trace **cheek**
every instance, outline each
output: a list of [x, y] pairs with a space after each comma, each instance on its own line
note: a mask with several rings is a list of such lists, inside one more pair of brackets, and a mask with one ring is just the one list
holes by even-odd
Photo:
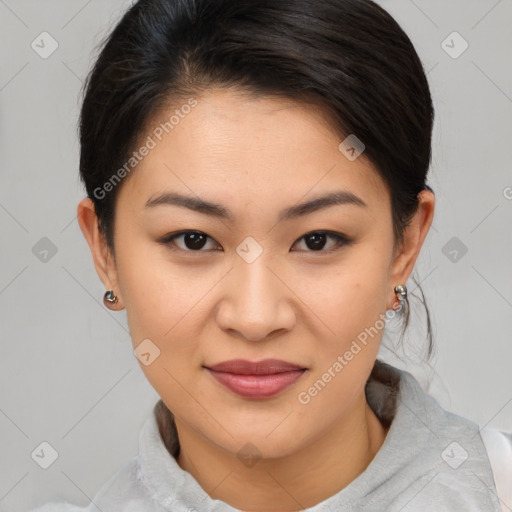
[[307, 299], [308, 306], [321, 320], [321, 334], [317, 338], [313, 347], [315, 364], [308, 377], [297, 391], [295, 409], [300, 415], [305, 429], [315, 429], [315, 421], [323, 422], [327, 425], [339, 420], [340, 416], [346, 413], [362, 392], [378, 354], [380, 343], [385, 326], [386, 296], [386, 268], [377, 257], [377, 251], [371, 250], [366, 253], [362, 251], [355, 258], [327, 276], [309, 274], [308, 278], [302, 281], [302, 292]]
[[385, 313], [388, 294], [387, 285], [387, 256], [373, 246], [366, 248], [362, 246], [353, 249], [340, 263], [329, 268], [312, 267], [293, 279], [294, 290], [304, 301], [317, 318], [322, 331], [322, 338], [328, 342], [323, 353], [331, 356], [335, 352], [343, 349], [362, 333], [376, 325], [377, 329], [382, 330], [382, 322], [379, 321], [380, 315]]
[[166, 258], [165, 247], [161, 247], [157, 244], [144, 239], [139, 239], [135, 237], [125, 237], [126, 242], [119, 252], [117, 265], [119, 281], [134, 343], [141, 337], [151, 337], [162, 338], [166, 333], [171, 337], [176, 325], [191, 311], [197, 301], [201, 291], [197, 289], [199, 283], [192, 268], [179, 267], [171, 263], [171, 258]]
[[[212, 300], [222, 301], [222, 278], [231, 265], [218, 265], [204, 266], [185, 264], [178, 266], [170, 257], [166, 258], [165, 249], [149, 242], [125, 237], [126, 243], [118, 251], [118, 274], [134, 347], [147, 338], [151, 339], [167, 353], [171, 352], [176, 356], [191, 356], [204, 328], [208, 325], [208, 317], [212, 315]], [[322, 340], [322, 353], [327, 359], [347, 348], [353, 340], [372, 327], [379, 320], [379, 314], [385, 311], [386, 297], [386, 260], [384, 252], [376, 246], [362, 243], [348, 250], [345, 256], [328, 264], [272, 265], [281, 278], [291, 289], [287, 301], [295, 302], [298, 308], [297, 321], [301, 324], [308, 324]]]
[[[202, 364], [200, 346], [202, 324], [198, 314], [198, 299], [202, 294], [191, 289], [190, 282], [184, 275], [170, 274], [165, 264], [159, 263], [148, 265], [145, 259], [145, 265], [137, 264], [123, 275], [124, 282], [123, 292], [128, 298], [126, 306], [128, 323], [134, 351], [138, 358], [140, 366], [148, 381], [171, 409], [179, 411], [190, 406], [187, 402], [189, 398], [184, 389], [192, 391], [196, 374]], [[149, 352], [150, 356], [143, 356]]]
[[[314, 366], [310, 374], [292, 399], [296, 412], [303, 415], [306, 423], [322, 416], [327, 424], [349, 407], [364, 385], [377, 355], [382, 331], [376, 323], [385, 309], [386, 257], [375, 247], [361, 245], [333, 264], [288, 265], [272, 264], [273, 269], [290, 288], [285, 299], [297, 307], [296, 335], [305, 341], [298, 348], [305, 352]], [[154, 244], [131, 241], [119, 249], [118, 262], [119, 283], [125, 304], [132, 341], [135, 349], [145, 340], [150, 340], [158, 349], [149, 344], [149, 353], [160, 353], [149, 365], [141, 363], [141, 367], [150, 383], [171, 409], [180, 414], [194, 409], [184, 388], [193, 393], [205, 385], [203, 393], [212, 392], [207, 401], [212, 403], [218, 398], [204, 383], [201, 367], [205, 353], [206, 333], [218, 334], [218, 327], [214, 325], [213, 306], [222, 302], [223, 286], [222, 278], [231, 265], [213, 265], [209, 268], [190, 265], [177, 266]], [[327, 413], [335, 402], [336, 407]]]
[[194, 355], [200, 340], [198, 334], [202, 326], [200, 316], [201, 307], [200, 299], [212, 285], [213, 277], [205, 282], [193, 277], [193, 270], [180, 270], [165, 258], [165, 253], [155, 244], [134, 242], [126, 245], [124, 252], [119, 251], [118, 262], [118, 274], [129, 326], [133, 346], [135, 350], [145, 340], [150, 340], [156, 346], [153, 350], [159, 354], [157, 360], [149, 366], [141, 366], [151, 382], [156, 378], [169, 378], [169, 374], [161, 373], [165, 367], [174, 372], [187, 366], [178, 362], [185, 360], [191, 365], [195, 363]]
[[172, 410], [179, 415], [192, 413], [196, 407], [189, 394], [200, 396], [199, 388], [204, 379], [202, 366], [205, 362], [205, 355], [212, 354], [208, 343], [218, 331], [212, 324], [212, 307], [217, 299], [223, 276], [230, 268], [230, 264], [213, 266], [179, 265], [161, 248], [152, 243], [132, 241], [119, 251], [118, 272], [134, 352], [150, 353], [150, 364], [145, 365], [147, 358], [139, 358], [140, 366], [150, 384]]

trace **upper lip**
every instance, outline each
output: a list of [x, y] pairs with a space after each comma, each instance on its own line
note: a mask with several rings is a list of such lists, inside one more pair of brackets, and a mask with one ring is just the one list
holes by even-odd
[[207, 366], [208, 369], [215, 371], [227, 373], [251, 375], [266, 375], [307, 369], [299, 365], [276, 359], [267, 359], [255, 362], [241, 359], [236, 359], [222, 362], [211, 366]]

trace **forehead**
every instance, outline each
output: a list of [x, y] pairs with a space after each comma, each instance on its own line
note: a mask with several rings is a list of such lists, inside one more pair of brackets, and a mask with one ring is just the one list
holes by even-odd
[[275, 97], [262, 96], [258, 97], [233, 89], [212, 90], [193, 98], [197, 102], [192, 109], [180, 109], [187, 101], [178, 102], [154, 116], [139, 140], [151, 148], [135, 167], [119, 194], [142, 206], [149, 196], [164, 190], [174, 190], [208, 199], [213, 198], [244, 206], [258, 202], [260, 207], [271, 208], [273, 204], [292, 203], [331, 189], [346, 189], [363, 198], [366, 203], [378, 207], [387, 206], [387, 193], [384, 183], [364, 154], [352, 162], [338, 149], [343, 139], [333, 128], [324, 112], [317, 105], [309, 105]]

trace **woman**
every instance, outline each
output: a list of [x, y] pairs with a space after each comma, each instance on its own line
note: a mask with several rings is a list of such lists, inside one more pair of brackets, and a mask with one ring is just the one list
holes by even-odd
[[481, 434], [476, 423], [443, 410], [435, 400], [424, 393], [413, 375], [376, 359], [386, 321], [409, 314], [407, 283], [434, 217], [435, 195], [427, 184], [434, 113], [427, 78], [409, 38], [384, 10], [370, 0], [139, 0], [127, 12], [110, 35], [86, 83], [80, 123], [80, 173], [88, 195], [78, 206], [78, 220], [105, 288], [104, 305], [113, 310], [126, 309], [134, 351], [145, 374], [161, 398], [140, 434], [139, 454], [103, 485], [87, 509], [52, 502], [39, 510], [168, 511], [282, 511], [309, 510], [392, 511], [432, 510], [499, 511], [509, 503], [512, 444], [504, 432], [490, 431]]

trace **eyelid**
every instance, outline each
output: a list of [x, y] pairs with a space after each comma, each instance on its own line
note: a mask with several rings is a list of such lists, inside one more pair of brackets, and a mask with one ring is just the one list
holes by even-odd
[[210, 250], [205, 250], [201, 249], [197, 250], [183, 249], [176, 247], [176, 245], [173, 240], [181, 236], [193, 233], [196, 234], [204, 235], [207, 239], [212, 240], [219, 246], [221, 246], [212, 237], [208, 235], [203, 231], [190, 229], [191, 230], [184, 230], [173, 233], [166, 235], [159, 240], [163, 245], [174, 251], [178, 251], [182, 253], [201, 253], [210, 252]]
[[[306, 233], [300, 237], [292, 244], [292, 248], [298, 243], [310, 235], [319, 234], [326, 235], [336, 241], [336, 245], [330, 249], [314, 251], [313, 250], [299, 251], [295, 251], [291, 248], [291, 252], [303, 252], [313, 254], [329, 254], [338, 250], [343, 247], [352, 243], [352, 239], [341, 233], [327, 230], [313, 230]], [[174, 251], [179, 251], [183, 253], [200, 253], [209, 252], [212, 250], [203, 250], [202, 248], [198, 250], [183, 249], [176, 247], [173, 241], [181, 236], [192, 233], [205, 235], [207, 239], [212, 240], [220, 246], [216, 240], [204, 232], [199, 230], [194, 230], [184, 230], [166, 235], [158, 241]], [[216, 251], [218, 249], [212, 249]]]
[[[317, 254], [321, 255], [329, 254], [335, 252], [343, 247], [349, 245], [353, 240], [346, 236], [341, 233], [327, 230], [313, 230], [306, 233], [296, 240], [292, 246], [301, 241], [307, 237], [314, 234], [322, 234], [327, 236], [336, 240], [336, 245], [330, 249], [315, 251], [310, 250], [308, 251], [301, 251], [310, 254]], [[292, 251], [295, 252], [300, 252], [298, 251]]]

